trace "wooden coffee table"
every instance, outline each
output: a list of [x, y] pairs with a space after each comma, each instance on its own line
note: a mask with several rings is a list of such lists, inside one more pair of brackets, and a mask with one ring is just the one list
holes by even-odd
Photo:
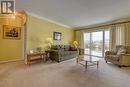
[[96, 65], [98, 70], [99, 62], [100, 58], [86, 55], [79, 55], [76, 59], [77, 63], [83, 65], [87, 71], [88, 66], [92, 66]]

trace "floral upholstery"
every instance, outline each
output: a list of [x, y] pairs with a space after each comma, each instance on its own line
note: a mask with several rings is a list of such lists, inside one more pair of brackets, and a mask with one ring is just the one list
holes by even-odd
[[[128, 49], [129, 49], [129, 46], [117, 45], [112, 51], [107, 51], [105, 52], [105, 60], [106, 62], [111, 62], [115, 64], [117, 64], [121, 66], [130, 65], [130, 62], [128, 60], [130, 60], [130, 56], [128, 55], [129, 54], [129, 50]], [[126, 62], [128, 63], [126, 64]], [[127, 59], [126, 59], [127, 58]], [[128, 58], [129, 58], [129, 59]], [[127, 60], [127, 61], [126, 61]]]
[[59, 62], [73, 58], [75, 58], [76, 57], [78, 52], [77, 49], [74, 48], [69, 45], [53, 45], [51, 48], [50, 57], [51, 59], [56, 61]]

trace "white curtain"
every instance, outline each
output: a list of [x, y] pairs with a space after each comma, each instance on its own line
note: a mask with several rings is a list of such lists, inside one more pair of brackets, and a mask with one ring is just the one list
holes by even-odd
[[126, 45], [126, 46], [130, 45], [130, 39], [129, 41], [130, 37], [129, 39], [130, 34], [129, 36], [130, 32], [130, 23], [123, 23], [125, 24], [120, 24], [109, 26], [111, 27], [110, 34], [110, 46], [111, 50], [115, 45]]
[[130, 46], [130, 23], [124, 23], [120, 24], [114, 24], [110, 26], [96, 28], [92, 29], [88, 29], [76, 31], [76, 40], [78, 41], [79, 45], [80, 48], [84, 48], [84, 42], [83, 33], [86, 32], [98, 31], [103, 30], [110, 29], [110, 49], [112, 49], [117, 45], [123, 45]]

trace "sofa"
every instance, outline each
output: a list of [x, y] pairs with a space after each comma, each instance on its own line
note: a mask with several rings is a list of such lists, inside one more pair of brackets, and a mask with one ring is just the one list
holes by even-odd
[[130, 47], [129, 46], [117, 45], [118, 46], [114, 46], [116, 47], [114, 48], [110, 51], [106, 51], [105, 54], [105, 59], [106, 63], [110, 62], [114, 64], [116, 64], [121, 67], [124, 66], [130, 66]]
[[77, 49], [74, 49], [76, 48], [69, 46], [71, 45], [53, 45], [51, 46], [50, 55], [50, 59], [53, 60], [58, 61], [56, 62], [61, 62], [62, 61], [71, 59], [76, 57], [78, 53]]

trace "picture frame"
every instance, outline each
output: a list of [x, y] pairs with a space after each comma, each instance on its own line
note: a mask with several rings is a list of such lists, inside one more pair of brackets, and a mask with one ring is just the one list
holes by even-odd
[[53, 35], [53, 39], [56, 40], [60, 41], [62, 37], [62, 33], [58, 32], [54, 32]]
[[8, 25], [3, 25], [3, 39], [7, 39], [20, 40], [21, 38], [21, 27], [12, 26]]

